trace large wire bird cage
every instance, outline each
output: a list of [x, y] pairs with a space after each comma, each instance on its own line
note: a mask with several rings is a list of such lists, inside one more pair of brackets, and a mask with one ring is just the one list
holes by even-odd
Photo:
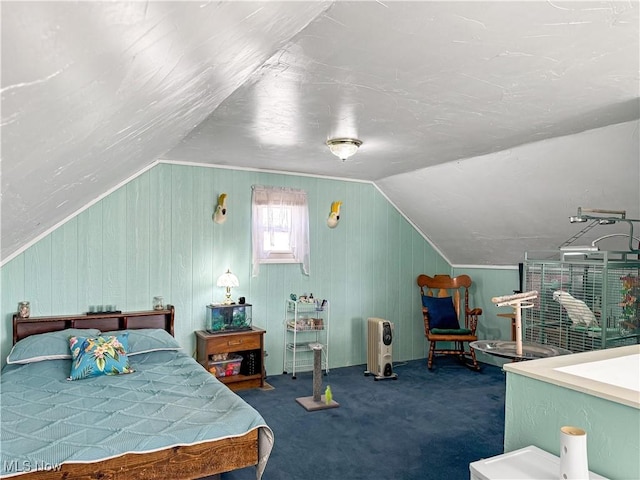
[[[526, 253], [523, 269], [525, 289], [539, 291], [533, 307], [523, 311], [523, 339], [527, 341], [564, 348], [574, 353], [640, 343], [640, 250], [633, 247], [633, 222], [640, 221], [626, 219], [624, 212], [597, 210], [584, 210], [579, 208], [577, 217], [570, 217], [571, 223], [593, 221], [582, 232], [587, 231], [595, 225], [607, 225], [623, 221], [630, 226], [628, 251], [600, 251], [595, 240], [589, 247], [576, 247], [565, 244], [558, 251]], [[581, 235], [575, 235], [568, 243]]]
[[541, 252], [526, 255], [524, 266], [526, 290], [537, 290], [539, 293], [533, 307], [523, 311], [523, 336], [526, 341], [566, 348], [574, 353], [640, 343], [640, 303], [640, 261], [627, 258], [621, 252], [602, 252], [597, 259], [570, 259], [559, 253]]

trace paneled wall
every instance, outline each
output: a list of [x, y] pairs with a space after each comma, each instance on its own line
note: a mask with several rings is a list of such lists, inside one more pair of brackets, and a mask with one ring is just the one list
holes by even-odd
[[[490, 301], [492, 297], [508, 295], [519, 289], [519, 276], [518, 267], [508, 268], [489, 268], [456, 266], [453, 270], [453, 275], [467, 274], [473, 279], [470, 298], [472, 308], [482, 308], [483, 314], [479, 319], [477, 333], [479, 339], [490, 340], [511, 340], [511, 320], [497, 315], [503, 313], [512, 313], [513, 309], [509, 307], [498, 307]], [[504, 364], [505, 360], [494, 356], [477, 352], [478, 361], [499, 366]]]
[[[245, 296], [253, 306], [253, 324], [266, 329], [267, 373], [282, 373], [284, 300], [291, 293], [308, 293], [330, 300], [330, 367], [334, 367], [366, 363], [366, 318], [372, 316], [387, 318], [395, 323], [394, 361], [426, 357], [416, 275], [425, 272], [451, 273], [451, 267], [371, 184], [311, 177], [160, 163], [88, 208], [2, 267], [1, 326], [3, 363], [11, 344], [11, 316], [20, 300], [30, 300], [33, 316], [85, 312], [90, 305], [113, 305], [124, 311], [151, 309], [152, 298], [159, 294], [176, 307], [176, 338], [192, 353], [195, 347], [193, 331], [204, 327], [205, 305], [223, 298], [223, 289], [215, 287], [216, 278], [228, 268], [239, 277], [240, 286], [232, 291], [233, 297]], [[262, 265], [258, 277], [251, 278], [251, 186], [255, 184], [285, 186], [304, 189], [308, 192], [310, 212], [311, 276], [302, 275], [299, 265]], [[227, 192], [228, 220], [220, 226], [211, 219], [218, 194]], [[332, 230], [325, 225], [332, 201], [343, 200], [340, 225]]]

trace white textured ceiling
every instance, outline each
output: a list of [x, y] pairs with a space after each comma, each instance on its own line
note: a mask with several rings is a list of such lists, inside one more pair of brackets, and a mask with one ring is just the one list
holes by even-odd
[[[629, 218], [640, 218], [640, 162], [638, 155], [640, 6], [638, 2], [503, 2], [152, 2], [2, 2], [2, 255], [4, 259], [90, 201], [158, 159], [285, 171], [373, 181], [453, 264], [506, 265], [517, 263], [527, 249], [556, 247], [577, 229], [566, 221], [578, 206], [627, 210]], [[330, 137], [355, 136], [365, 142], [356, 156], [343, 163], [331, 155], [324, 144]]]

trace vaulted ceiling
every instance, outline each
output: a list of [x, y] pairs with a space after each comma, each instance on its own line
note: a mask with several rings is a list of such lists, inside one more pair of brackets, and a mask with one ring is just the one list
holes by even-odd
[[[640, 5], [637, 1], [411, 2], [399, 1], [279, 2], [2, 2], [2, 193], [1, 258], [6, 259], [105, 192], [158, 160], [188, 162], [300, 173], [373, 182], [451, 262], [458, 265], [514, 265], [527, 250], [555, 248], [580, 229], [566, 219], [580, 207], [626, 210], [628, 218], [640, 218], [640, 155], [638, 147], [640, 58]], [[324, 142], [332, 137], [356, 137], [364, 142], [358, 154], [343, 162], [330, 154]], [[594, 238], [612, 230], [590, 232]]]

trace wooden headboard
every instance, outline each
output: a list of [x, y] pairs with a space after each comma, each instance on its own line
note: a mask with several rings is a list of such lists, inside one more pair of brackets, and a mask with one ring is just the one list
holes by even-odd
[[107, 313], [21, 318], [17, 314], [13, 314], [13, 344], [22, 339], [31, 335], [63, 330], [69, 328], [94, 328], [103, 331], [110, 331], [130, 329], [155, 328], [160, 328], [165, 330], [173, 336], [174, 332], [174, 322], [175, 310], [173, 305], [167, 305], [166, 309], [134, 312]]

